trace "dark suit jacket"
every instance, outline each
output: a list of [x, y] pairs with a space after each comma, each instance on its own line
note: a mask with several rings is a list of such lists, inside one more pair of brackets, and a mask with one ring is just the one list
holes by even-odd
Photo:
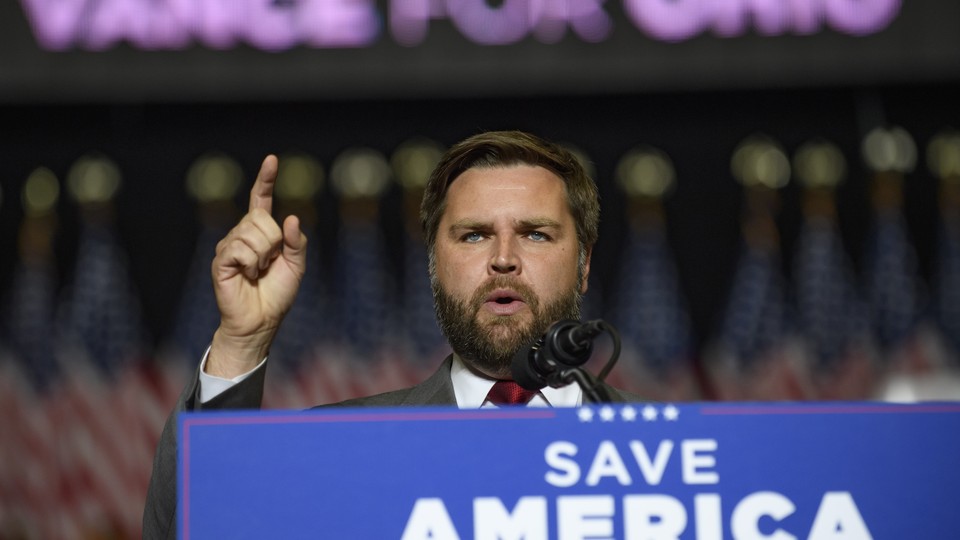
[[[230, 388], [207, 403], [201, 403], [199, 396], [199, 369], [181, 395], [175, 408], [166, 422], [156, 453], [143, 516], [142, 537], [146, 540], [176, 538], [177, 470], [177, 417], [180, 411], [239, 409], [254, 409], [260, 407], [262, 397], [266, 367], [263, 366], [242, 382]], [[349, 400], [326, 406], [373, 407], [404, 406], [456, 406], [456, 401], [451, 376], [452, 355], [444, 361], [436, 372], [424, 381], [412, 387], [376, 395]], [[612, 400], [617, 402], [642, 401], [639, 397], [606, 386]]]

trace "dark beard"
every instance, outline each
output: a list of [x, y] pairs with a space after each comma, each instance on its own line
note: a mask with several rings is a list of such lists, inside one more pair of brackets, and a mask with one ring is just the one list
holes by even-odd
[[[539, 299], [529, 287], [507, 276], [498, 276], [476, 291], [467, 304], [448, 294], [437, 281], [433, 279], [433, 293], [436, 313], [439, 325], [454, 351], [473, 369], [500, 379], [512, 379], [511, 370], [512, 358], [521, 347], [530, 344], [544, 334], [551, 324], [562, 319], [579, 320], [582, 296], [575, 287], [552, 303], [541, 307]], [[482, 325], [477, 316], [485, 300], [492, 291], [499, 288], [509, 288], [520, 294], [533, 314], [532, 322], [527, 324], [513, 316], [498, 316]]]

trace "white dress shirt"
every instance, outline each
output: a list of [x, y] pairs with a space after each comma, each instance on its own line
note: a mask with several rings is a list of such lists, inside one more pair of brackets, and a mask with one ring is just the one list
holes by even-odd
[[[462, 409], [488, 408], [496, 408], [496, 405], [486, 400], [487, 395], [496, 381], [478, 375], [466, 367], [458, 355], [454, 355], [451, 370], [451, 376], [458, 407]], [[576, 383], [560, 388], [545, 387], [533, 397], [527, 406], [532, 407], [574, 407], [581, 404], [581, 389]]]

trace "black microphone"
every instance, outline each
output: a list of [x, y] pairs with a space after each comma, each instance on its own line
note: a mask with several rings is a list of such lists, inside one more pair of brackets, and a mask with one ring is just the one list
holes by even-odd
[[514, 356], [511, 367], [514, 380], [521, 386], [529, 390], [538, 390], [546, 386], [557, 387], [563, 386], [569, 382], [562, 379], [561, 374], [565, 368], [576, 368], [590, 360], [593, 348], [593, 338], [604, 331], [602, 320], [596, 320], [583, 323], [571, 320], [562, 320], [553, 324], [542, 337], [529, 346], [522, 347]]

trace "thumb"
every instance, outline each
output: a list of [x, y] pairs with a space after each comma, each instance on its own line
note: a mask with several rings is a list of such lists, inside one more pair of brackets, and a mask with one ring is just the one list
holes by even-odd
[[307, 238], [300, 228], [300, 222], [298, 217], [294, 215], [290, 215], [284, 220], [282, 228], [283, 234], [283, 248], [282, 257], [299, 269], [302, 274], [306, 265], [306, 252]]

